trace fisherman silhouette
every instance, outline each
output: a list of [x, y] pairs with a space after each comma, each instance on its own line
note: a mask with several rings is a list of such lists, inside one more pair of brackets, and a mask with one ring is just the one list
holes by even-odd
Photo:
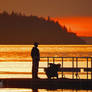
[[35, 42], [34, 45], [34, 46], [31, 51], [32, 61], [33, 61], [32, 64], [32, 78], [34, 79], [38, 79], [38, 69], [39, 65], [40, 57], [39, 49], [37, 48], [39, 43]]

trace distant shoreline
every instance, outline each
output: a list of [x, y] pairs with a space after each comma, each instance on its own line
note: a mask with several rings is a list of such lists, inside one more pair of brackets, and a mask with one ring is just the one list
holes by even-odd
[[[87, 45], [92, 45], [92, 44], [87, 44], [89, 43], [85, 44], [39, 44], [42, 45], [84, 45], [82, 46]], [[34, 45], [32, 44], [0, 44], [1, 45]]]

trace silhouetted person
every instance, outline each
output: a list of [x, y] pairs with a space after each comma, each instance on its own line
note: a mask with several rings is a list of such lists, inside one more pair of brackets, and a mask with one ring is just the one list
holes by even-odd
[[38, 47], [38, 43], [36, 41], [34, 44], [34, 48], [33, 46], [31, 53], [33, 63], [32, 61], [32, 77], [33, 79], [37, 79], [38, 77], [38, 68], [40, 59], [40, 55], [39, 50], [37, 47]]

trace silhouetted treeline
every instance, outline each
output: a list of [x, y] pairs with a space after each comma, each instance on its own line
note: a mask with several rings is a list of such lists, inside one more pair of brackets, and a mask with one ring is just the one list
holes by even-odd
[[51, 21], [49, 17], [48, 20], [45, 19], [41, 17], [34, 16], [30, 15], [32, 16], [25, 16], [21, 14], [18, 14], [13, 12], [10, 14], [6, 13], [8, 12], [4, 12], [0, 14], [0, 33], [1, 31], [0, 36], [0, 44], [32, 44], [35, 40], [35, 42], [39, 42], [41, 44], [85, 44], [85, 42], [77, 36], [76, 35], [75, 33], [69, 32], [68, 32], [66, 27], [60, 26], [58, 22]]

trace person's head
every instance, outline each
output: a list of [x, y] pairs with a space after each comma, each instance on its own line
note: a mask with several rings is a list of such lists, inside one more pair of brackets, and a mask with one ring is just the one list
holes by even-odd
[[37, 42], [35, 42], [34, 45], [36, 47], [38, 47], [39, 43]]

